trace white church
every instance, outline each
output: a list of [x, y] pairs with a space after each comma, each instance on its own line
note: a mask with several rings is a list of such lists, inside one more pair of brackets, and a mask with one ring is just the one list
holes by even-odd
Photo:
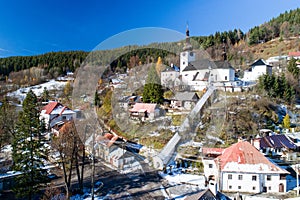
[[186, 34], [186, 39], [185, 44], [183, 50], [180, 54], [180, 66], [179, 70], [176, 66], [167, 67], [164, 71], [161, 72], [161, 83], [163, 86], [171, 88], [171, 87], [182, 86], [192, 91], [198, 91], [207, 88], [210, 84], [223, 89], [226, 87], [232, 87], [236, 86], [235, 77], [235, 71], [234, 69], [227, 60], [226, 52], [224, 47], [223, 57], [223, 61], [212, 61], [208, 59], [196, 59], [196, 53], [193, 48], [190, 42], [189, 34], [189, 30], [187, 27]]

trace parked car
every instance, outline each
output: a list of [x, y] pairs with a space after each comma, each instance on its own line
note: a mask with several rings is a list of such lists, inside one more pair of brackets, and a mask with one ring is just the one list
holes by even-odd
[[94, 185], [94, 193], [97, 193], [101, 191], [104, 185], [103, 182], [99, 181], [97, 181]]

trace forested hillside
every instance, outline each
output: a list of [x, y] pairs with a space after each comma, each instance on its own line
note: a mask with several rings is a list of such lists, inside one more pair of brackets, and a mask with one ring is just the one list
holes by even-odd
[[[155, 43], [145, 46], [128, 46], [110, 50], [97, 51], [90, 53], [82, 51], [53, 52], [35, 56], [20, 56], [4, 58], [0, 58], [0, 79], [5, 80], [10, 74], [26, 70], [30, 76], [31, 72], [27, 69], [34, 67], [40, 71], [42, 77], [53, 78], [64, 74], [68, 71], [74, 72], [80, 65], [85, 60], [90, 63], [100, 65], [110, 65], [110, 72], [125, 72], [127, 68], [131, 68], [138, 65], [157, 61], [158, 57], [162, 58], [164, 64], [168, 65], [172, 63], [178, 64], [178, 57], [176, 57], [183, 47], [184, 41], [170, 43]], [[282, 40], [295, 36], [299, 36], [300, 28], [300, 9], [296, 9], [284, 13], [263, 24], [250, 29], [248, 33], [243, 33], [240, 29], [236, 29], [222, 32], [217, 32], [208, 36], [196, 36], [192, 37], [192, 44], [195, 49], [201, 48], [207, 51], [212, 58], [216, 60], [221, 59], [224, 44], [225, 45], [229, 60], [235, 67], [242, 66], [256, 58], [255, 53], [257, 52], [255, 49], [256, 43], [259, 49], [261, 44], [278, 37]], [[24, 73], [12, 75], [12, 78], [23, 76]], [[264, 49], [259, 51], [260, 53], [268, 47], [264, 45]], [[272, 51], [266, 55], [273, 56]], [[28, 78], [28, 82], [32, 79]]]

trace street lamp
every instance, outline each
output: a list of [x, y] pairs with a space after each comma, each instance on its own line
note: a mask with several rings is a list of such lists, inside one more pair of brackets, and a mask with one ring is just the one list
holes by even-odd
[[299, 196], [299, 164], [296, 164], [295, 167], [296, 173], [296, 177], [297, 191], [297, 196]]

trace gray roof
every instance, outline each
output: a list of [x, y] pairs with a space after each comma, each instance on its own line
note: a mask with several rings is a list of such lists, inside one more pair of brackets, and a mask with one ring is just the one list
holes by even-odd
[[259, 59], [257, 60], [249, 66], [252, 66], [250, 67], [256, 66], [265, 65], [269, 67], [273, 67], [269, 65], [262, 59]]
[[175, 95], [174, 99], [180, 101], [197, 101], [199, 98], [200, 97], [196, 94], [198, 93], [192, 92], [177, 92]]
[[176, 70], [172, 67], [167, 66], [165, 70], [161, 71], [164, 72], [174, 72]]
[[208, 59], [203, 59], [199, 60], [190, 62], [186, 68], [182, 71], [189, 71], [200, 70], [209, 69], [210, 66], [212, 70], [213, 69], [233, 69], [233, 68], [228, 61], [212, 61]]

